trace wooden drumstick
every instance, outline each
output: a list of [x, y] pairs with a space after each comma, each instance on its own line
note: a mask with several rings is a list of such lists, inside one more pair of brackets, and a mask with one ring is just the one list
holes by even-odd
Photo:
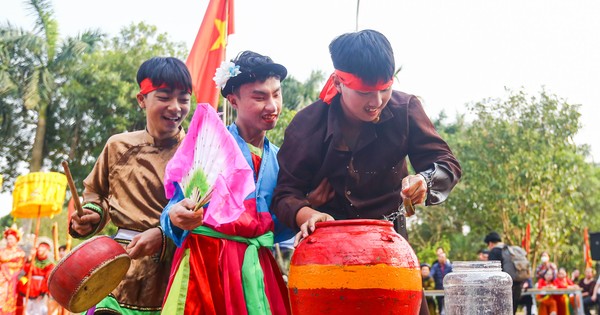
[[66, 175], [69, 187], [71, 191], [73, 200], [74, 200], [75, 210], [76, 210], [79, 217], [82, 217], [84, 214], [74, 182], [67, 161], [63, 161], [62, 164], [63, 167]]

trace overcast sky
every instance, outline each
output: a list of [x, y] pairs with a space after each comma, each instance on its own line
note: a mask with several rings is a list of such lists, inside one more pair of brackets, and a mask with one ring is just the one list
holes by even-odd
[[[394, 48], [397, 67], [403, 66], [395, 88], [422, 97], [426, 111], [433, 119], [443, 110], [453, 119], [456, 113], [467, 113], [465, 103], [506, 96], [505, 88], [516, 90], [523, 88], [534, 96], [544, 87], [548, 93], [555, 94], [573, 104], [581, 104], [582, 129], [575, 142], [592, 146], [594, 161], [600, 161], [600, 86], [600, 1], [525, 1], [515, 0], [493, 1], [440, 1], [362, 0], [357, 28], [378, 30], [387, 36]], [[290, 75], [304, 81], [312, 70], [322, 70], [329, 74], [333, 69], [327, 50], [329, 42], [337, 35], [356, 30], [356, 0], [237, 0], [235, 6], [236, 33], [230, 37], [227, 53], [230, 59], [240, 51], [249, 49], [269, 56], [287, 67]], [[173, 41], [183, 42], [190, 48], [197, 34], [208, 0], [118, 0], [91, 1], [73, 0], [53, 0], [52, 4], [61, 36], [72, 36], [84, 30], [97, 28], [114, 36], [123, 26], [142, 21], [157, 26], [159, 31], [167, 33]], [[0, 23], [10, 23], [31, 30], [34, 22], [22, 0], [3, 0], [0, 11]], [[10, 202], [0, 196], [0, 214], [9, 210]]]

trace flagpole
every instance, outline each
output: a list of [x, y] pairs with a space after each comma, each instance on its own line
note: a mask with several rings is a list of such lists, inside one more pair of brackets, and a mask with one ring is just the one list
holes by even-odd
[[355, 27], [355, 31], [358, 31], [358, 26], [359, 14], [360, 0], [357, 0], [356, 18]]
[[[229, 125], [228, 118], [228, 112], [227, 99], [221, 95], [220, 90], [219, 91], [219, 95], [222, 100], [223, 108], [223, 121], [226, 127]], [[226, 36], [226, 39], [225, 44], [223, 48], [223, 61], [227, 60], [227, 46], [229, 42], [229, 36]], [[226, 24], [226, 34], [229, 34], [229, 24]]]

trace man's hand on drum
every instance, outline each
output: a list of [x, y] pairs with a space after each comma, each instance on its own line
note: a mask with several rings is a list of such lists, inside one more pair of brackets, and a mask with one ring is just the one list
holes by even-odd
[[161, 249], [162, 243], [162, 232], [160, 228], [151, 228], [133, 237], [132, 240], [127, 247], [126, 250], [131, 259], [135, 259], [156, 254]]
[[89, 235], [94, 231], [94, 227], [99, 223], [101, 218], [98, 213], [89, 209], [83, 208], [84, 215], [80, 217], [75, 211], [71, 216], [71, 225], [72, 229], [80, 235], [85, 236]]
[[197, 227], [203, 224], [204, 209], [202, 207], [196, 211], [192, 211], [196, 205], [196, 203], [190, 199], [186, 198], [172, 206], [169, 212], [169, 217], [172, 223], [176, 226], [184, 230], [192, 230]]
[[304, 222], [299, 225], [301, 231], [296, 234], [294, 242], [294, 248], [299, 244], [299, 242], [305, 238], [315, 230], [315, 226], [316, 222], [334, 221], [334, 218], [330, 215], [316, 210], [309, 207], [303, 207], [297, 212], [296, 219], [297, 223]]
[[426, 199], [427, 195], [427, 184], [425, 178], [419, 174], [414, 175], [409, 175], [402, 180], [402, 184], [401, 197], [404, 199], [409, 198], [413, 205], [424, 203]]

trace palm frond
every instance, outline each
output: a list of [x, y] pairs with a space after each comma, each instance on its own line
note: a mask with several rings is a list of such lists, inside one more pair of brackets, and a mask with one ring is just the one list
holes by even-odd
[[95, 29], [91, 30], [87, 30], [82, 33], [78, 34], [77, 39], [82, 42], [87, 44], [89, 49], [88, 52], [91, 52], [95, 50], [99, 44], [101, 44], [104, 39], [106, 36], [106, 34], [102, 32], [98, 29]]
[[70, 71], [68, 70], [73, 70], [78, 71], [77, 67], [81, 65], [80, 61], [83, 55], [92, 53], [102, 41], [104, 35], [97, 31], [87, 31], [75, 37], [69, 37], [64, 41], [57, 54], [54, 60], [52, 60], [52, 69], [59, 73], [65, 73]]
[[38, 89], [39, 85], [39, 71], [33, 71], [25, 80], [25, 85], [23, 86], [22, 99], [24, 107], [30, 110], [35, 108], [39, 105], [40, 101], [40, 97]]
[[16, 84], [12, 81], [8, 74], [0, 69], [0, 97], [2, 97], [7, 94], [11, 91], [16, 90], [17, 88]]
[[41, 36], [43, 34], [47, 47], [47, 52], [49, 60], [53, 59], [56, 52], [56, 48], [59, 38], [57, 21], [53, 17], [54, 13], [50, 2], [45, 0], [30, 0], [29, 4], [31, 13], [36, 19], [35, 26], [36, 35], [37, 34]]

